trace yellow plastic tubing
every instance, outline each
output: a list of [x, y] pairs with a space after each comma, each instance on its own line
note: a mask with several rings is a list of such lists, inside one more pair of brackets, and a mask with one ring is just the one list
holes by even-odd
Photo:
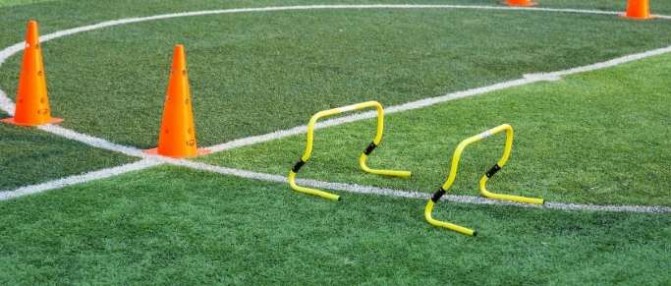
[[372, 169], [367, 166], [367, 158], [381, 142], [383, 136], [384, 122], [384, 110], [381, 104], [376, 101], [369, 101], [332, 109], [321, 111], [313, 115], [310, 119], [308, 125], [306, 145], [303, 155], [293, 167], [288, 176], [288, 180], [290, 185], [293, 190], [300, 192], [318, 196], [326, 199], [335, 200], [341, 200], [338, 195], [316, 189], [299, 186], [296, 183], [296, 176], [301, 167], [308, 161], [311, 156], [313, 148], [314, 134], [315, 125], [319, 119], [347, 112], [371, 108], [375, 108], [377, 112], [377, 126], [375, 138], [366, 148], [359, 158], [359, 166], [366, 172], [375, 174], [407, 178], [411, 176], [411, 172], [407, 171], [390, 170]]
[[473, 236], [477, 234], [474, 230], [434, 219], [432, 216], [434, 206], [438, 201], [454, 183], [458, 169], [460, 159], [464, 149], [469, 145], [487, 138], [498, 133], [505, 131], [506, 139], [503, 153], [498, 162], [484, 174], [479, 183], [479, 189], [481, 194], [487, 198], [540, 205], [544, 204], [544, 200], [540, 198], [533, 198], [518, 196], [493, 193], [486, 189], [486, 182], [493, 176], [505, 165], [509, 158], [512, 150], [513, 138], [513, 128], [508, 124], [504, 124], [463, 140], [454, 151], [450, 168], [450, 172], [446, 181], [434, 194], [427, 204], [425, 210], [425, 217], [428, 222], [434, 226], [443, 227], [466, 235]]

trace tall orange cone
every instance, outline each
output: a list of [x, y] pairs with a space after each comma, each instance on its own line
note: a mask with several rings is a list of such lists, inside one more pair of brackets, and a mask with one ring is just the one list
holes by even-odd
[[187, 72], [186, 65], [185, 53], [183, 45], [176, 45], [174, 49], [173, 60], [163, 113], [161, 126], [159, 134], [159, 139], [158, 148], [151, 149], [146, 151], [147, 153], [179, 158], [194, 157], [198, 155], [207, 153], [207, 150], [197, 149], [196, 137], [191, 100], [190, 89]]
[[530, 0], [506, 0], [506, 5], [511, 6], [521, 7], [525, 7], [536, 6], [537, 4], [537, 3]]
[[26, 40], [17, 91], [17, 102], [14, 117], [0, 120], [6, 123], [23, 126], [36, 126], [46, 124], [63, 122], [61, 118], [52, 118], [50, 110], [41, 50], [39, 39], [38, 25], [36, 21], [30, 20], [27, 25]]
[[629, 0], [627, 4], [627, 9], [624, 17], [637, 20], [642, 20], [651, 19], [649, 4], [649, 0]]

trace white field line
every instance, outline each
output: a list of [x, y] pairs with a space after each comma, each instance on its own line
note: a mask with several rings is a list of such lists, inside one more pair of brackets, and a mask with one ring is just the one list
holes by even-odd
[[[621, 13], [617, 12], [596, 10], [562, 9], [542, 8], [524, 8], [518, 7], [496, 6], [466, 5], [429, 5], [407, 4], [394, 5], [380, 4], [375, 4], [371, 5], [305, 5], [250, 8], [224, 9], [173, 13], [142, 17], [127, 18], [107, 21], [85, 26], [68, 29], [41, 36], [40, 41], [44, 43], [51, 40], [80, 33], [104, 28], [149, 21], [185, 17], [241, 13], [264, 12], [305, 10], [325, 10], [348, 9], [460, 9], [483, 10], [509, 10], [528, 11], [551, 12], [583, 14], [612, 15], [617, 15]], [[13, 45], [0, 51], [0, 65], [9, 57], [21, 51], [24, 46], [23, 42]], [[666, 19], [668, 16], [658, 15], [659, 18]]]
[[[523, 8], [499, 6], [457, 5], [422, 5], [404, 4], [402, 5], [312, 5], [277, 7], [248, 8], [201, 11], [165, 14], [146, 17], [128, 18], [110, 21], [64, 30], [41, 36], [40, 39], [43, 43], [58, 38], [103, 28], [148, 21], [183, 17], [239, 13], [302, 10], [347, 9], [462, 9], [485, 10], [511, 10], [608, 15], [617, 15], [622, 13], [609, 11], [568, 9], [536, 8]], [[96, 171], [83, 175], [79, 175], [1, 193], [0, 200], [17, 197], [71, 185], [68, 180], [75, 184], [122, 174], [126, 172], [145, 169], [160, 164], [160, 161], [187, 167], [189, 161], [177, 160], [144, 154], [140, 149], [122, 145], [54, 125], [44, 125], [39, 129], [98, 148], [122, 153], [131, 156], [140, 157], [145, 159], [136, 163]], [[394, 113], [417, 109], [453, 100], [547, 80], [558, 80], [561, 76], [597, 70], [671, 52], [671, 46], [664, 48], [626, 56], [604, 62], [556, 72], [524, 75], [522, 79], [513, 80], [492, 85], [420, 100], [386, 108], [386, 113]], [[248, 137], [209, 147], [213, 153], [279, 139], [285, 137], [306, 133], [306, 125], [292, 128], [258, 136]], [[394, 193], [401, 197], [407, 196], [408, 192], [389, 190], [370, 187], [313, 181], [319, 187], [337, 189], [346, 186], [357, 186], [348, 189], [352, 192], [364, 192], [368, 188], [381, 190], [380, 195]], [[375, 117], [375, 112], [365, 112], [318, 123], [317, 128], [323, 128]], [[0, 66], [10, 57], [20, 52], [25, 44], [21, 42], [8, 47], [0, 51]], [[0, 89], [0, 108], [11, 116], [14, 114], [15, 106], [12, 100]], [[242, 178], [251, 175], [269, 181], [278, 181], [278, 176], [237, 170]], [[452, 201], [464, 202], [479, 199], [476, 197], [466, 197]], [[654, 15], [662, 19], [671, 19], [671, 16]], [[303, 184], [311, 184], [311, 180], [303, 180]], [[200, 165], [201, 168], [220, 168], [215, 166], [207, 167]], [[600, 206], [605, 209], [611, 206]], [[488, 204], [501, 202], [492, 201]], [[577, 205], [579, 210], [583, 205]]]
[[[476, 96], [502, 90], [543, 81], [555, 81], [560, 79], [564, 76], [594, 71], [609, 68], [628, 63], [664, 54], [671, 53], [671, 46], [670, 46], [641, 53], [633, 54], [602, 62], [555, 72], [545, 73], [525, 74], [522, 79], [517, 79], [482, 87], [450, 93], [436, 97], [427, 98], [385, 108], [385, 113], [390, 114], [424, 108], [434, 105], [458, 99]], [[229, 150], [237, 148], [275, 140], [283, 138], [306, 133], [307, 129], [306, 124], [288, 129], [276, 131], [271, 133], [234, 140], [225, 143], [207, 147], [213, 153]], [[318, 129], [335, 126], [366, 119], [375, 118], [376, 112], [369, 112], [359, 113], [323, 121], [316, 124], [315, 128]]]
[[7, 112], [10, 116], [14, 116], [15, 107], [15, 103], [8, 97], [4, 91], [0, 89], [0, 107], [3, 111]]
[[128, 172], [137, 171], [162, 164], [160, 161], [144, 159], [140, 161], [112, 168], [110, 168], [94, 171], [79, 175], [76, 175], [47, 182], [39, 184], [23, 187], [10, 191], [0, 191], [0, 201], [12, 199], [28, 195], [44, 192], [78, 184], [111, 177], [123, 174]]
[[[572, 204], [553, 202], [548, 202], [543, 206], [538, 206], [494, 200], [475, 196], [455, 195], [447, 195], [442, 198], [447, 201], [452, 202], [482, 205], [500, 205], [568, 211], [595, 211], [645, 213], [671, 213], [671, 207], [653, 206], [619, 205], [600, 205]], [[432, 196], [429, 193], [383, 188], [353, 184], [326, 182], [308, 179], [297, 179], [297, 182], [301, 185], [322, 189], [326, 189], [360, 194], [404, 198], [427, 200]], [[203, 163], [184, 160], [166, 160], [165, 162], [173, 165], [185, 167], [193, 169], [254, 180], [281, 183], [287, 183], [287, 178], [283, 176], [237, 169], [216, 166]], [[286, 190], [290, 191], [288, 184]]]
[[[136, 162], [112, 168], [95, 171], [81, 175], [77, 175], [35, 185], [23, 187], [12, 191], [0, 191], [0, 201], [8, 200], [32, 194], [40, 193], [78, 184], [111, 177], [160, 165], [165, 163], [186, 168], [266, 182], [287, 183], [287, 178], [283, 176], [224, 167], [211, 165], [204, 163], [164, 157], [157, 157], [153, 159], [146, 159]], [[497, 205], [549, 209], [567, 211], [590, 211], [613, 212], [646, 213], [671, 213], [671, 207], [653, 206], [619, 205], [592, 205], [548, 202], [543, 206], [538, 206], [509, 202], [493, 200], [475, 196], [455, 195], [448, 194], [442, 198], [450, 202], [480, 205]], [[430, 193], [383, 188], [353, 184], [327, 182], [309, 179], [296, 179], [299, 184], [315, 188], [370, 195], [427, 200], [431, 197]]]
[[[437, 5], [403, 4], [392, 5], [386, 4], [373, 4], [369, 5], [305, 5], [251, 8], [241, 8], [172, 13], [143, 17], [126, 18], [101, 22], [95, 24], [63, 30], [41, 36], [40, 41], [44, 43], [54, 39], [90, 31], [111, 27], [135, 23], [175, 18], [212, 15], [243, 13], [284, 11], [309, 10], [327, 10], [350, 9], [457, 9], [480, 10], [491, 10], [508, 11], [512, 10], [528, 12], [546, 12], [601, 15], [618, 15], [622, 12], [596, 10], [564, 9], [529, 7], [485, 6], [481, 5]], [[24, 42], [19, 42], [0, 51], [0, 65], [10, 57], [20, 52], [24, 46]], [[15, 112], [13, 106], [4, 105], [0, 99], [0, 108], [11, 115]], [[671, 19], [671, 16], [661, 15], [654, 15], [661, 19]], [[0, 98], [7, 96], [0, 94]]]
[[113, 143], [104, 139], [95, 137], [68, 129], [55, 125], [49, 124], [36, 127], [39, 129], [65, 138], [83, 143], [87, 145], [102, 149], [116, 152], [135, 157], [139, 157], [147, 159], [157, 157], [155, 156], [143, 153], [143, 150], [134, 147], [121, 145]]
[[[501, 6], [459, 5], [420, 5], [405, 4], [401, 5], [309, 5], [278, 7], [247, 8], [199, 11], [166, 14], [144, 17], [130, 18], [108, 21], [86, 26], [69, 29], [48, 34], [39, 38], [43, 43], [54, 39], [85, 32], [110, 27], [141, 22], [183, 17], [223, 14], [301, 10], [348, 9], [462, 9], [485, 10], [513, 10], [607, 15], [618, 15], [620, 12], [592, 10], [537, 8], [525, 8]], [[386, 108], [386, 113], [394, 113], [426, 107], [456, 99], [468, 97], [546, 80], [555, 80], [561, 76], [566, 75], [597, 70], [670, 52], [671, 46], [669, 47], [623, 57], [604, 62], [557, 72], [526, 75], [521, 79], [509, 81], [492, 85], [420, 100]], [[130, 147], [123, 146], [98, 138], [55, 126], [44, 126], [42, 130], [99, 148], [123, 153], [132, 156], [147, 158], [140, 150]], [[271, 133], [234, 140], [225, 143], [212, 146], [208, 148], [214, 153], [274, 140], [290, 136], [306, 133], [307, 126], [303, 125], [289, 129], [276, 131]], [[325, 121], [317, 125], [318, 129], [361, 120], [374, 117], [375, 113], [367, 112]], [[8, 58], [22, 50], [24, 43], [20, 42], [0, 51], [0, 65]], [[10, 115], [14, 115], [15, 105], [0, 88], [0, 108]], [[657, 15], [657, 17], [666, 19], [671, 16]]]

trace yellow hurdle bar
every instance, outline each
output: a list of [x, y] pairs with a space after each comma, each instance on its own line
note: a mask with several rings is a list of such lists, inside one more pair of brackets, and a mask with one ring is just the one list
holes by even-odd
[[431, 225], [447, 228], [463, 234], [472, 236], [477, 233], [473, 230], [449, 223], [436, 220], [432, 217], [433, 207], [438, 201], [454, 183], [458, 169], [459, 163], [463, 152], [466, 147], [471, 144], [482, 140], [499, 133], [505, 131], [506, 135], [506, 139], [504, 149], [502, 156], [496, 164], [486, 172], [479, 182], [479, 189], [481, 194], [487, 198], [517, 202], [542, 205], [545, 201], [540, 198], [533, 198], [518, 196], [493, 193], [486, 189], [486, 182], [493, 176], [505, 165], [509, 158], [511, 153], [514, 134], [512, 127], [508, 124], [504, 124], [463, 140], [454, 151], [450, 168], [450, 172], [446, 181], [432, 197], [427, 204], [425, 210], [425, 218]]
[[382, 141], [384, 126], [384, 110], [381, 104], [376, 101], [369, 101], [361, 103], [322, 111], [315, 114], [311, 117], [307, 127], [307, 132], [306, 147], [302, 156], [299, 160], [293, 167], [289, 174], [288, 179], [290, 185], [293, 190], [300, 192], [318, 196], [326, 199], [335, 200], [340, 200], [339, 196], [334, 194], [311, 188], [296, 185], [296, 176], [301, 167], [310, 159], [313, 150], [314, 134], [315, 125], [319, 119], [347, 112], [371, 108], [375, 108], [377, 112], [377, 126], [375, 138], [366, 148], [359, 158], [359, 165], [364, 171], [369, 173], [383, 175], [407, 178], [411, 176], [411, 172], [394, 170], [372, 169], [368, 167], [367, 162], [368, 157], [373, 151]]

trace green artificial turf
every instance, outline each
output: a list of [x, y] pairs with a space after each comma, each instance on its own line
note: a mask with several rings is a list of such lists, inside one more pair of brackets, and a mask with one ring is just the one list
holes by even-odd
[[527, 209], [512, 207], [439, 204], [435, 216], [478, 229], [479, 235], [473, 238], [430, 226], [422, 220], [423, 200], [400, 199], [371, 196], [349, 195], [345, 201], [336, 203], [294, 193], [282, 185], [263, 183], [182, 169], [163, 167], [107, 180], [94, 182], [48, 193], [0, 203], [3, 219], [0, 223], [0, 284], [58, 284], [181, 284], [265, 285], [270, 284], [390, 284], [399, 285], [492, 284], [595, 284], [660, 285], [669, 283], [671, 216], [618, 213], [567, 212]]
[[[59, 0], [55, 1], [39, 0], [0, 0], [0, 22], [2, 26], [15, 29], [22, 29], [27, 18], [37, 18], [46, 24], [47, 30], [52, 31], [56, 29], [81, 25], [102, 21], [126, 17], [133, 17], [163, 13], [198, 10], [244, 7], [280, 6], [308, 4], [407, 4], [451, 4], [474, 5], [498, 5], [501, 1], [495, 0], [336, 0], [315, 2], [310, 0], [258, 0], [250, 1], [246, 0], [224, 1], [192, 0], [188, 1], [170, 0], [147, 0], [140, 2], [129, 0], [106, 1], [102, 0], [93, 0], [83, 1], [73, 0], [67, 1]], [[597, 0], [590, 1], [576, 0], [541, 0], [539, 7], [550, 8], [571, 8], [613, 11], [624, 11], [627, 1]], [[671, 14], [671, 2], [663, 1], [651, 1], [652, 13]], [[21, 36], [11, 33], [2, 33], [0, 37], [0, 43], [7, 45], [21, 40]]]
[[135, 159], [126, 156], [94, 148], [49, 134], [31, 129], [0, 124], [0, 149], [3, 153], [0, 157], [0, 191], [42, 182], [47, 180], [61, 178], [66, 176], [78, 174], [97, 169], [112, 167], [125, 163], [131, 162]]
[[[479, 237], [470, 238], [429, 226], [421, 218], [425, 201], [342, 194], [344, 201], [335, 203], [290, 192], [287, 185], [264, 183], [174, 168], [163, 167], [0, 203], [0, 285], [69, 284], [255, 284], [427, 284], [549, 284], [572, 285], [592, 284], [669, 285], [671, 215], [565, 212], [508, 207], [438, 203], [435, 216], [479, 230]], [[155, 145], [172, 44], [186, 44], [201, 146], [306, 123], [312, 111], [374, 98], [390, 105], [517, 77], [524, 73], [557, 70], [669, 45], [669, 21], [626, 21], [617, 17], [504, 11], [379, 11], [324, 11], [212, 16], [159, 21], [111, 28], [60, 39], [43, 45], [53, 114], [67, 119], [63, 126], [125, 144], [146, 148]], [[459, 140], [505, 121], [514, 125], [517, 136], [511, 161], [489, 184], [491, 191], [542, 196], [556, 201], [616, 204], [671, 205], [668, 100], [668, 55], [610, 70], [572, 77], [556, 83], [542, 83], [388, 117], [385, 141], [371, 157], [371, 166], [411, 169], [416, 176], [407, 181], [360, 174], [355, 159], [372, 138], [373, 122], [369, 121], [318, 131], [315, 156], [298, 176], [429, 192], [443, 182], [450, 154]], [[195, 10], [304, 4], [367, 3], [418, 3], [496, 5], [497, 1], [484, 0], [366, 1], [206, 1], [39, 1], [0, 0], [0, 48], [22, 41], [26, 19], [40, 20], [42, 34], [107, 20]], [[0, 190], [130, 162], [130, 158], [91, 148], [36, 130], [0, 125]], [[302, 135], [204, 158], [210, 163], [285, 175], [303, 150]], [[475, 195], [477, 178], [498, 159], [501, 137], [468, 148], [454, 192]], [[541, 0], [541, 7], [623, 10], [625, 1]], [[0, 67], [0, 87], [13, 97], [20, 58], [17, 54]], [[671, 14], [671, 1], [653, 1], [652, 12]]]
[[6, 7], [23, 5], [27, 5], [39, 3], [54, 1], [58, 1], [56, 0], [0, 0], [0, 7]]
[[[671, 143], [669, 89], [667, 80], [671, 77], [670, 56], [666, 55], [610, 69], [567, 77], [559, 82], [542, 82], [408, 112], [388, 115], [385, 142], [371, 155], [370, 166], [413, 170], [414, 177], [408, 180], [382, 177], [364, 173], [358, 169], [357, 157], [374, 135], [374, 119], [317, 131], [313, 159], [299, 172], [299, 177], [432, 192], [445, 180], [453, 150], [461, 140], [503, 123], [510, 123], [516, 132], [512, 158], [500, 173], [490, 181], [489, 189], [493, 191], [543, 197], [551, 201], [615, 204], [671, 205], [671, 153], [668, 147]], [[209, 156], [201, 160], [221, 165], [285, 175], [304, 150], [305, 138], [301, 135]], [[459, 194], [477, 194], [477, 181], [501, 156], [504, 138], [500, 135], [466, 148], [457, 181], [452, 190]]]
[[[63, 126], [127, 145], [148, 148], [155, 146], [173, 44], [180, 43], [186, 45], [199, 143], [209, 145], [303, 124], [306, 115], [322, 109], [370, 99], [378, 99], [388, 104], [396, 104], [520, 77], [524, 73], [558, 70], [587, 64], [667, 45], [671, 40], [671, 26], [664, 20], [640, 22], [628, 21], [613, 16], [513, 11], [440, 10], [427, 9], [406, 11], [388, 10], [301, 11], [205, 16], [146, 22], [88, 32], [43, 44], [53, 112], [67, 119]], [[19, 59], [15, 55], [0, 70], [0, 84], [13, 96]]]
[[[666, 21], [632, 22], [606, 16], [587, 16], [517, 12], [455, 11], [384, 11], [283, 12], [273, 14], [231, 15], [176, 19], [111, 28], [45, 43], [45, 60], [53, 113], [66, 119], [63, 126], [121, 143], [147, 148], [155, 145], [171, 49], [175, 42], [187, 43], [200, 143], [206, 145], [302, 124], [307, 114], [323, 108], [371, 98], [381, 99], [388, 105], [519, 76], [523, 72], [549, 70], [581, 64], [657, 46], [666, 41]], [[26, 19], [40, 20], [42, 34], [110, 19], [191, 10], [311, 3], [307, 1], [250, 1], [218, 3], [210, 1], [145, 1], [141, 3], [124, 1], [56, 1], [41, 3], [13, 0], [0, 9], [0, 24], [7, 33], [0, 34], [0, 46], [10, 45], [22, 39]], [[103, 152], [86, 150], [99, 155], [88, 162], [80, 157], [59, 154], [78, 151], [64, 141], [49, 147], [49, 165], [31, 149], [15, 145], [14, 141], [31, 141], [33, 137], [52, 138], [40, 132], [25, 130], [3, 134], [0, 144], [14, 146], [0, 149], [0, 157], [13, 163], [18, 156], [22, 161], [3, 166], [1, 187], [9, 188], [128, 161], [119, 157], [104, 158]], [[20, 56], [16, 54], [0, 68], [0, 87], [14, 97]], [[623, 5], [607, 2], [545, 1], [542, 6], [621, 10]], [[413, 3], [473, 4], [490, 5], [492, 1], [429, 1]], [[668, 5], [660, 2], [652, 7], [663, 13]], [[554, 19], [551, 26], [532, 24], [546, 21], [548, 15]], [[370, 1], [365, 3], [403, 3], [398, 1]], [[38, 165], [38, 170], [22, 171]], [[330, 3], [355, 3], [350, 0]], [[612, 38], [610, 30], [619, 32]]]

